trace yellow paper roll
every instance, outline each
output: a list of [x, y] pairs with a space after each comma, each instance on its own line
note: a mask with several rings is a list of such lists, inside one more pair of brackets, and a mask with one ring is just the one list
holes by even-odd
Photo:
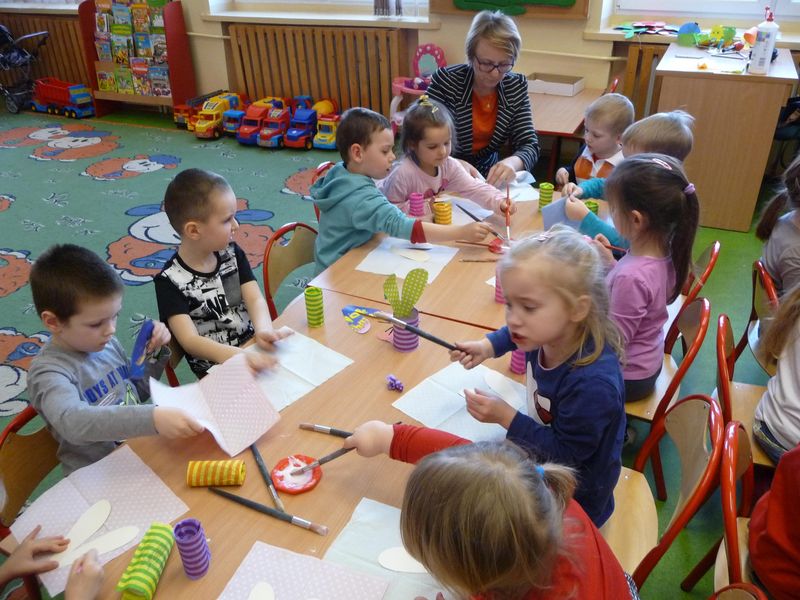
[[154, 522], [145, 534], [136, 549], [131, 561], [117, 584], [117, 590], [122, 592], [122, 600], [152, 600], [165, 565], [174, 544], [174, 535], [171, 525], [164, 523]]
[[223, 460], [219, 461], [189, 461], [187, 469], [186, 479], [187, 485], [194, 487], [201, 486], [216, 486], [243, 485], [245, 478], [245, 465], [243, 460]]
[[447, 225], [452, 224], [452, 206], [450, 202], [437, 201], [433, 203], [434, 222], [438, 224]]

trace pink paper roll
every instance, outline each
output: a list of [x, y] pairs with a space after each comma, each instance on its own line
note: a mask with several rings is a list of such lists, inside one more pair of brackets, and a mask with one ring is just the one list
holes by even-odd
[[178, 522], [174, 527], [175, 542], [179, 551], [186, 575], [191, 579], [199, 579], [207, 573], [210, 565], [210, 552], [201, 523], [196, 519], [189, 518]]
[[505, 300], [502, 289], [499, 276], [499, 267], [496, 267], [495, 278], [495, 302], [503, 304], [505, 303]]
[[513, 373], [518, 374], [524, 374], [526, 371], [526, 366], [525, 351], [517, 349], [512, 351], [511, 356], [510, 369]]
[[425, 212], [425, 200], [423, 194], [418, 192], [413, 192], [408, 196], [409, 204], [409, 215], [412, 216], [418, 216], [416, 217], [424, 216]]

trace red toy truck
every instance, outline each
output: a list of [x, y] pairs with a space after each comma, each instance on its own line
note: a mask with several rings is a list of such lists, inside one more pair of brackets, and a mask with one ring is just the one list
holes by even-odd
[[34, 84], [33, 97], [30, 103], [31, 110], [67, 116], [73, 118], [92, 117], [95, 113], [91, 94], [86, 85], [68, 83], [52, 77], [47, 77], [36, 80]]
[[291, 113], [289, 108], [274, 108], [269, 111], [268, 117], [264, 120], [264, 125], [259, 134], [257, 140], [257, 144], [262, 147], [270, 147], [283, 148], [285, 143], [285, 135], [289, 127], [291, 118]]

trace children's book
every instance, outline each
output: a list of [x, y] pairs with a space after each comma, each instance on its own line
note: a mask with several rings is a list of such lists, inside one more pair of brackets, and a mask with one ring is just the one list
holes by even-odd
[[156, 96], [171, 96], [171, 87], [169, 79], [169, 70], [167, 66], [151, 66], [148, 72], [152, 89], [152, 94]]
[[113, 57], [111, 44], [110, 40], [102, 39], [96, 39], [95, 44], [96, 49], [97, 53], [97, 60], [105, 62], [109, 62], [113, 61]]
[[167, 63], [168, 58], [166, 37], [165, 34], [154, 33], [150, 35], [150, 41], [152, 48], [152, 55], [155, 64], [164, 65]]
[[130, 68], [135, 75], [136, 73], [141, 74], [147, 75], [151, 64], [151, 59], [144, 57], [131, 57], [130, 62]]
[[131, 8], [132, 23], [134, 32], [145, 33], [150, 33], [150, 19], [148, 5], [140, 4], [133, 4]]
[[117, 91], [124, 94], [134, 94], [134, 85], [132, 72], [130, 68], [122, 66], [118, 66], [115, 70], [114, 74], [116, 79]]
[[114, 24], [126, 26], [132, 31], [132, 22], [131, 11], [129, 7], [115, 2], [112, 6], [112, 12]]
[[113, 63], [111, 63], [110, 68], [103, 68], [98, 65], [96, 71], [97, 75], [98, 87], [99, 90], [104, 91], [116, 92], [117, 89]]
[[112, 18], [108, 13], [103, 13], [99, 12], [95, 14], [96, 27], [96, 31], [101, 32], [109, 32], [110, 30]]
[[139, 32], [133, 34], [135, 49], [135, 53], [137, 57], [153, 58], [153, 49], [151, 43], [151, 36], [146, 33], [137, 33]]
[[95, 5], [96, 11], [99, 13], [111, 13], [112, 9], [112, 0], [96, 0]]
[[113, 59], [116, 64], [128, 66], [130, 57], [132, 54], [133, 42], [131, 37], [127, 35], [120, 35], [112, 32], [111, 43]]
[[152, 95], [152, 88], [149, 76], [150, 59], [142, 57], [132, 57], [130, 61], [133, 77], [134, 93], [141, 95]]
[[158, 30], [158, 32], [163, 33], [164, 23], [163, 11], [164, 7], [169, 0], [147, 0], [150, 12], [151, 27], [153, 31]]

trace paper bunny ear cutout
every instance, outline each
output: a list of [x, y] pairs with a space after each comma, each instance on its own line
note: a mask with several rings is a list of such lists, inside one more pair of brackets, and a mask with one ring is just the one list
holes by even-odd
[[410, 271], [406, 277], [402, 289], [402, 298], [398, 289], [396, 276], [393, 274], [388, 277], [384, 283], [384, 293], [386, 298], [392, 307], [394, 316], [399, 317], [406, 317], [410, 315], [423, 292], [428, 280], [428, 272], [424, 269], [418, 268]]

